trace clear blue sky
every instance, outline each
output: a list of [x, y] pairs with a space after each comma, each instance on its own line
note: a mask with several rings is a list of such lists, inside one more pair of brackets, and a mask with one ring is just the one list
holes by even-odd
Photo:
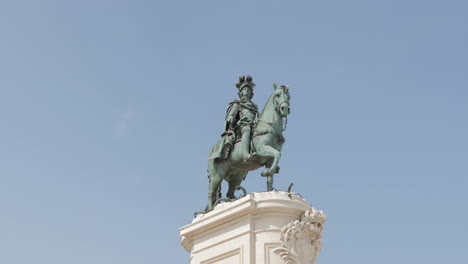
[[[222, 132], [224, 113], [228, 103], [237, 96], [235, 84], [239, 75], [252, 74], [256, 85], [254, 101], [262, 108], [271, 91], [273, 82], [290, 85], [292, 111], [289, 120], [280, 173], [276, 178], [275, 187], [284, 190], [293, 181], [293, 189], [327, 215], [320, 264], [468, 263], [468, 179], [468, 1], [373, 1], [82, 1], [0, 1], [0, 263], [11, 264], [122, 264], [187, 263], [189, 255], [180, 245], [178, 228], [190, 222], [194, 212], [205, 207], [207, 196], [206, 160], [209, 150]], [[258, 171], [249, 174], [243, 185], [249, 192], [266, 190], [265, 180]]]

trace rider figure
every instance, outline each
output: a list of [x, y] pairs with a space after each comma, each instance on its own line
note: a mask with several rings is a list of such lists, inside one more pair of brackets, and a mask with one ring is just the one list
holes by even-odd
[[235, 85], [238, 89], [239, 101], [237, 99], [230, 103], [226, 113], [225, 124], [225, 131], [222, 135], [226, 134], [235, 135], [225, 143], [231, 148], [233, 144], [232, 139], [236, 141], [241, 141], [240, 145], [245, 162], [246, 161], [253, 157], [254, 153], [250, 154], [250, 146], [252, 130], [252, 125], [259, 114], [257, 105], [252, 102], [251, 100], [254, 94], [253, 91], [255, 85], [252, 81], [252, 76], [239, 76], [239, 82]]

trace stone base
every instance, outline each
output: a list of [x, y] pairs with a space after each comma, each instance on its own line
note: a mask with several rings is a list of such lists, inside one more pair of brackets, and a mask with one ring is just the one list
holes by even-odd
[[311, 264], [315, 263], [321, 248], [321, 233], [325, 219], [324, 213], [311, 207], [300, 195], [281, 191], [270, 192], [252, 193], [236, 201], [217, 205], [213, 210], [205, 214], [199, 215], [189, 224], [180, 229], [181, 240], [184, 248], [191, 253], [190, 264], [286, 264]]

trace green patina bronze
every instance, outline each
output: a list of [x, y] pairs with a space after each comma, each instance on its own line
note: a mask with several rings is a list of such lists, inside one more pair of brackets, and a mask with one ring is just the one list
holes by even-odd
[[261, 175], [267, 177], [267, 191], [273, 191], [273, 175], [279, 172], [278, 162], [281, 156], [281, 149], [285, 140], [282, 134], [285, 128], [283, 120], [290, 112], [289, 102], [290, 98], [288, 87], [283, 85], [278, 87], [274, 84], [274, 90], [261, 113], [259, 113], [257, 105], [252, 102], [254, 84], [251, 76], [241, 76], [237, 84], [239, 99], [234, 101], [229, 104], [226, 114], [224, 131], [220, 139], [211, 150], [208, 161], [209, 186], [207, 210], [211, 210], [218, 199], [226, 200], [221, 197], [221, 183], [223, 179], [228, 182], [229, 188], [226, 197], [230, 199], [235, 199], [234, 193], [249, 172], [265, 166]]

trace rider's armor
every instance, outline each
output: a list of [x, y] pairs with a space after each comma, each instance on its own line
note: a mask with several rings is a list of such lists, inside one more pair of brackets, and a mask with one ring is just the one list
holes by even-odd
[[[235, 100], [230, 103], [226, 116], [226, 121], [225, 132], [229, 131], [233, 131], [235, 133], [239, 141], [242, 134], [242, 128], [246, 126], [252, 127], [252, 125], [258, 115], [258, 109], [257, 105], [252, 102], [242, 102], [239, 100]], [[230, 117], [232, 117], [234, 121], [232, 123], [228, 123], [227, 120]]]
[[[235, 143], [241, 141], [242, 149], [244, 153], [244, 158], [247, 160], [250, 156], [250, 144], [253, 124], [259, 114], [257, 105], [251, 101], [255, 85], [252, 81], [252, 76], [241, 76], [238, 83], [236, 85], [240, 99], [237, 99], [230, 103], [226, 112], [225, 125], [224, 131], [219, 142], [215, 146], [212, 150], [210, 157], [212, 159], [218, 158], [225, 159], [227, 158]], [[242, 98], [242, 95], [246, 93], [245, 89], [249, 89], [247, 92], [249, 98]]]
[[[244, 152], [244, 158], [248, 160], [250, 152], [250, 146], [252, 126], [258, 115], [258, 106], [251, 101], [255, 85], [252, 81], [252, 76], [243, 77], [242, 75], [236, 85], [237, 89], [238, 87], [240, 100], [235, 100], [230, 103], [226, 114], [225, 133], [228, 134], [234, 134], [228, 139], [235, 139], [235, 142], [227, 140], [225, 144], [227, 152], [230, 151], [234, 143], [242, 140], [242, 148]], [[247, 94], [243, 94], [243, 89], [248, 89]], [[245, 98], [241, 97], [244, 95]]]

